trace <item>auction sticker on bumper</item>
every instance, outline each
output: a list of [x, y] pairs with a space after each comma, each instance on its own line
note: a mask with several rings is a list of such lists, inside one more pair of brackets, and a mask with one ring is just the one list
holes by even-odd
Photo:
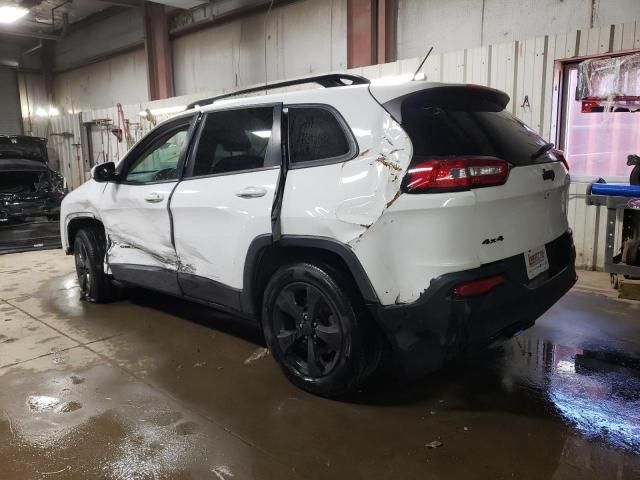
[[544, 246], [530, 250], [524, 254], [528, 277], [530, 280], [549, 269], [549, 262], [546, 254], [546, 250]]

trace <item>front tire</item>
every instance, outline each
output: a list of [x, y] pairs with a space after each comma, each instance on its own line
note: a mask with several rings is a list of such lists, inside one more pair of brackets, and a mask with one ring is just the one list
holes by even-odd
[[266, 341], [274, 358], [292, 383], [308, 392], [325, 397], [336, 397], [345, 395], [357, 389], [376, 368], [372, 363], [379, 360], [380, 341], [364, 307], [350, 279], [337, 270], [327, 265], [315, 265], [308, 263], [299, 263], [281, 268], [275, 273], [267, 285], [263, 300], [262, 322]]
[[110, 279], [104, 272], [104, 261], [106, 249], [106, 240], [103, 231], [97, 227], [90, 227], [79, 230], [75, 238], [74, 245], [75, 265], [82, 299], [95, 303], [105, 303], [114, 300], [116, 296], [116, 289], [112, 284]]

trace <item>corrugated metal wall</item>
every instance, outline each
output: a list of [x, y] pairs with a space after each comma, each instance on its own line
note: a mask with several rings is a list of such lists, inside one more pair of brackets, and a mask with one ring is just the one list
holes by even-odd
[[[635, 49], [640, 49], [640, 22], [572, 32], [439, 54], [432, 54], [423, 67], [428, 80], [435, 81], [486, 84], [507, 92], [511, 98], [508, 108], [548, 140], [555, 141], [556, 127], [555, 105], [558, 99], [559, 77], [554, 61], [571, 57]], [[584, 198], [588, 183], [576, 182], [571, 186], [568, 210], [569, 221], [573, 230], [578, 256], [577, 267], [589, 269], [603, 266], [604, 254], [604, 233], [606, 213], [603, 208], [599, 213], [596, 207], [586, 207]], [[79, 143], [81, 123], [101, 118], [109, 118], [117, 126], [117, 112], [116, 107], [51, 118], [47, 125], [34, 129], [51, 138], [51, 133], [71, 132], [75, 135], [72, 143]], [[140, 124], [142, 134], [153, 125], [138, 113], [147, 109], [158, 109], [179, 105], [220, 92], [202, 92], [204, 93], [122, 107], [126, 118]], [[393, 75], [413, 73], [420, 62], [421, 58], [410, 58], [387, 64], [378, 65], [350, 70], [372, 79]], [[74, 171], [74, 150], [52, 142], [63, 160], [65, 177], [74, 188], [85, 178], [88, 170], [85, 157], [82, 173]], [[108, 141], [105, 157], [111, 160], [121, 157], [125, 150], [112, 135], [107, 135]], [[159, 121], [168, 115], [159, 115]]]
[[[230, 89], [262, 82], [278, 80], [347, 68], [346, 29], [346, 0], [306, 0], [292, 3], [275, 9], [267, 16], [266, 12], [245, 16], [218, 26], [176, 38], [172, 42], [175, 90], [177, 94]], [[265, 54], [267, 71], [265, 76]]]
[[426, 49], [433, 44], [436, 51], [442, 52], [528, 39], [549, 34], [554, 35], [574, 30], [606, 26], [640, 19], [640, 2], [636, 0], [434, 0], [399, 0], [398, 11], [398, 51], [400, 58], [424, 55]]
[[[555, 60], [636, 49], [640, 49], [640, 21], [572, 32], [439, 54], [432, 54], [423, 68], [428, 80], [435, 81], [485, 84], [507, 92], [512, 99], [508, 107], [516, 115], [550, 141], [556, 142], [557, 120], [555, 113], [559, 87], [559, 73], [555, 66]], [[585, 197], [589, 183], [588, 179], [572, 182], [568, 208], [569, 223], [573, 230], [577, 253], [577, 267], [584, 269], [604, 268], [604, 260], [606, 208], [586, 206]], [[372, 79], [390, 75], [413, 73], [419, 64], [420, 58], [414, 58], [383, 65], [378, 65], [351, 70]]]

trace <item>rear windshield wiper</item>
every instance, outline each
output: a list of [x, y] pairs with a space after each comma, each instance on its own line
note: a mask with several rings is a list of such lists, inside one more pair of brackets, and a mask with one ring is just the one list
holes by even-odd
[[531, 160], [534, 160], [538, 158], [556, 146], [552, 143], [547, 143], [541, 147], [531, 155]]

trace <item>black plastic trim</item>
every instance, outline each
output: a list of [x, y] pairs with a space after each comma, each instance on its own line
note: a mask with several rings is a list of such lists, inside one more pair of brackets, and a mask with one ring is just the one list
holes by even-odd
[[315, 248], [328, 251], [337, 255], [343, 260], [349, 269], [366, 303], [371, 304], [380, 304], [379, 300], [367, 274], [357, 257], [351, 248], [345, 244], [327, 237], [302, 236], [294, 235], [283, 235], [280, 242], [283, 247], [300, 247]]
[[279, 158], [280, 172], [274, 195], [271, 212], [271, 224], [272, 238], [274, 242], [279, 242], [281, 235], [281, 213], [286, 182], [289, 167], [288, 156], [288, 141], [283, 143], [282, 138], [288, 138], [288, 122], [282, 103], [274, 107], [274, 122], [271, 141], [269, 145], [269, 156], [274, 162], [275, 158]]
[[[397, 366], [410, 378], [416, 378], [426, 373], [440, 368], [446, 359], [483, 347], [500, 338], [509, 337], [533, 325], [538, 318], [564, 295], [576, 283], [575, 262], [575, 251], [570, 231], [545, 245], [550, 265], [548, 271], [531, 280], [527, 276], [523, 253], [473, 269], [443, 275], [432, 280], [429, 286], [415, 302], [407, 304], [369, 306], [370, 311], [390, 343]], [[486, 294], [474, 297], [458, 298], [453, 293], [455, 287], [460, 283], [489, 277], [502, 274], [505, 282]]]
[[256, 314], [253, 301], [255, 294], [255, 280], [259, 263], [265, 250], [273, 245], [272, 235], [268, 234], [264, 234], [255, 238], [249, 246], [245, 260], [243, 275], [243, 288], [241, 297], [242, 311], [251, 314]]
[[225, 306], [236, 311], [242, 311], [241, 302], [242, 290], [233, 288], [219, 282], [198, 275], [180, 272], [178, 275], [178, 281], [185, 297], [196, 299], [208, 303]]
[[[369, 84], [369, 80], [359, 75], [335, 73], [313, 76], [263, 85], [240, 90], [200, 100], [192, 103], [187, 106], [187, 110], [206, 105], [212, 104], [219, 100], [256, 92], [266, 92], [270, 89], [284, 88], [285, 87], [314, 83], [327, 88]], [[351, 82], [346, 84], [345, 80]]]
[[183, 296], [178, 284], [177, 271], [155, 266], [128, 264], [110, 264], [111, 273], [116, 280], [129, 284], [146, 288], [176, 296]]

